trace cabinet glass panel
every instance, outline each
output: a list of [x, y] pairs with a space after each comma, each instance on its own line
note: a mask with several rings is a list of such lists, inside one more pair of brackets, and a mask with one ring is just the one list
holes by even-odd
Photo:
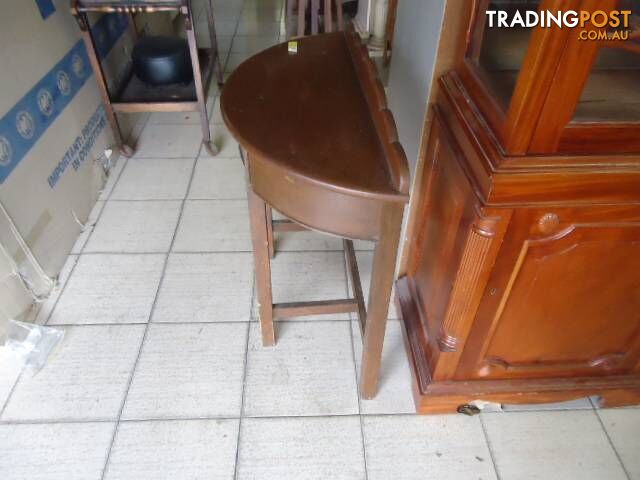
[[620, 3], [620, 9], [633, 11], [629, 28], [620, 27], [619, 32], [627, 32], [628, 38], [620, 40], [601, 41], [602, 45], [574, 113], [573, 122], [597, 123], [640, 122], [640, 0], [625, 0]]
[[537, 11], [541, 0], [496, 0], [490, 1], [484, 0], [480, 5], [477, 12], [476, 29], [474, 37], [476, 41], [471, 43], [467, 56], [478, 66], [485, 83], [506, 110], [510, 102], [528, 48], [531, 35], [533, 29], [524, 27], [499, 28], [495, 15], [493, 26], [490, 25], [489, 16], [485, 12], [499, 10], [506, 11], [508, 15], [507, 20], [510, 24], [514, 16], [518, 12], [524, 19], [527, 11]]

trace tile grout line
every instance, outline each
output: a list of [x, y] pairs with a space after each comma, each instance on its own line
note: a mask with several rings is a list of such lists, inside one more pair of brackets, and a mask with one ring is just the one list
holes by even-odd
[[[86, 239], [85, 240], [77, 254], [79, 256], [83, 254], [89, 241], [92, 236], [97, 225], [102, 216], [108, 201], [106, 199], [102, 201], [103, 204], [97, 217], [96, 216], [95, 222], [91, 226]], [[128, 162], [125, 162], [125, 167], [124, 165], [114, 184], [113, 188], [114, 188], [123, 172], [126, 168]], [[96, 203], [101, 200], [99, 200], [95, 203]]]
[[488, 432], [487, 432], [482, 413], [479, 416], [479, 420], [485, 441], [485, 443], [487, 446], [497, 480], [501, 480], [501, 475], [496, 462], [495, 455], [492, 444], [489, 438]]
[[[155, 198], [113, 198], [109, 200], [113, 203], [124, 202], [174, 202], [183, 200], [183, 197], [177, 197], [172, 198], [163, 197]], [[239, 202], [241, 201], [246, 202], [246, 197], [222, 198], [208, 198], [204, 197], [200, 198], [187, 197], [186, 200], [196, 202], [229, 202], [234, 201]], [[163, 161], [167, 159], [152, 159], [155, 161]], [[206, 157], [202, 160], [213, 160], [210, 158]], [[194, 160], [192, 159], [174, 159], [177, 160]], [[239, 159], [233, 159], [235, 160], [242, 161]]]
[[[61, 299], [73, 274], [75, 271], [80, 260], [81, 254], [77, 254], [75, 261], [68, 274], [63, 285], [61, 287], [59, 293], [44, 322], [42, 325], [45, 326], [49, 326], [49, 322]], [[71, 253], [67, 258], [71, 257]]]
[[[349, 316], [349, 325], [348, 325], [350, 337], [351, 351], [354, 368], [354, 372], [356, 385], [356, 391], [358, 407], [358, 416], [360, 427], [362, 446], [362, 451], [365, 479], [368, 480], [368, 471], [366, 449], [366, 442], [364, 430], [364, 421], [362, 413], [362, 405], [359, 385], [358, 366], [356, 356], [355, 341], [353, 329], [353, 320], [350, 313]], [[350, 296], [351, 286], [350, 286], [346, 252], [343, 248], [343, 266], [346, 285], [346, 294], [348, 298]]]
[[[251, 322], [249, 322], [246, 331], [246, 344], [243, 373], [242, 386], [240, 412], [240, 416], [238, 424], [238, 434], [236, 444], [236, 453], [234, 467], [234, 480], [237, 480], [239, 462], [240, 458], [241, 438], [242, 426], [244, 415], [244, 411], [246, 388], [246, 384], [248, 361], [248, 355], [251, 330]], [[254, 297], [253, 292], [255, 284], [255, 275], [254, 275], [252, 284], [250, 304], [250, 312], [253, 311]]]
[[[252, 250], [176, 250], [172, 250], [170, 254], [193, 255], [233, 254], [253, 254]], [[82, 255], [144, 255], [163, 254], [167, 252], [163, 251], [119, 251], [95, 250], [93, 251], [83, 252]], [[281, 250], [279, 254], [292, 254], [321, 253], [341, 253], [343, 250]], [[356, 252], [371, 252], [368, 250], [356, 250]], [[177, 203], [181, 200], [174, 200], [173, 202]], [[81, 254], [72, 254], [78, 256]]]
[[[90, 323], [65, 323], [50, 325], [48, 326], [63, 327], [72, 327], [79, 326], [86, 327], [109, 326], [135, 326], [146, 325], [152, 323], [159, 325], [214, 325], [225, 324], [230, 325], [239, 324], [258, 324], [260, 320], [251, 318], [251, 320], [229, 321], [163, 321], [119, 323], [112, 322]], [[312, 320], [305, 320], [297, 318], [275, 320], [275, 323], [290, 324], [294, 323], [307, 324], [318, 323], [322, 322], [327, 323], [342, 323], [353, 322], [353, 320], [347, 319], [338, 319], [332, 318]], [[397, 320], [389, 319], [388, 321], [399, 321]], [[584, 409], [571, 409], [574, 410], [586, 410]]]
[[[370, 418], [383, 417], [396, 418], [407, 417], [414, 418], [420, 416], [415, 413], [388, 413], [334, 414], [311, 414], [289, 415], [243, 415], [242, 418], [247, 419], [276, 419], [287, 418], [291, 419], [308, 418], [346, 418], [357, 417]], [[79, 424], [88, 423], [113, 423], [116, 421], [111, 418], [82, 418], [78, 419], [52, 418], [53, 419], [31, 420], [8, 420], [4, 421], [0, 420], [0, 426], [9, 425], [37, 425], [48, 424], [75, 423]], [[225, 416], [220, 416], [151, 417], [145, 418], [135, 418], [121, 419], [119, 423], [154, 421], [206, 420], [237, 420], [241, 418], [240, 416]], [[549, 410], [531, 411], [495, 412], [482, 413], [482, 415], [517, 415], [527, 413], [548, 413]], [[554, 412], [566, 412], [587, 411], [589, 410], [554, 410]]]
[[623, 461], [611, 438], [607, 429], [601, 417], [598, 409], [592, 409], [602, 429], [605, 436], [606, 436], [607, 440], [613, 451], [620, 465], [628, 480], [632, 479], [631, 475]]
[[5, 411], [18, 384], [22, 378], [25, 372], [26, 366], [23, 366], [20, 372], [12, 386], [8, 395], [0, 410], [0, 425], [5, 423], [1, 420]]
[[135, 374], [148, 334], [150, 328], [151, 322], [166, 273], [169, 261], [170, 253], [176, 238], [180, 224], [186, 201], [186, 197], [192, 183], [196, 169], [198, 157], [203, 147], [201, 143], [192, 166], [191, 174], [184, 198], [183, 198], [171, 240], [168, 250], [165, 254], [164, 263], [152, 306], [149, 312], [148, 321], [144, 329], [137, 355], [132, 366], [131, 372], [124, 392], [123, 397], [117, 417], [110, 444], [108, 448], [100, 480], [104, 480], [107, 474], [112, 451], [117, 437], [122, 416], [130, 389], [134, 379]]
[[[250, 292], [249, 307], [249, 322], [246, 328], [246, 335], [244, 365], [242, 380], [242, 386], [240, 410], [240, 417], [238, 421], [238, 431], [236, 441], [236, 449], [234, 463], [234, 469], [233, 478], [236, 480], [238, 475], [238, 469], [240, 457], [242, 426], [242, 418], [244, 414], [244, 408], [246, 385], [246, 380], [248, 361], [248, 353], [251, 330], [251, 322], [253, 309], [255, 282], [255, 267], [254, 274], [252, 279]], [[229, 60], [232, 46], [238, 31], [241, 16], [239, 16], [236, 22], [235, 29], [230, 42], [229, 49], [225, 57], [224, 65], [220, 62], [220, 67], [222, 71], [223, 82], [226, 82], [225, 76], [226, 72], [226, 66]], [[220, 102], [223, 87], [218, 86], [218, 102]], [[247, 2], [243, 0], [241, 12]], [[212, 111], [212, 119], [215, 106], [215, 102]], [[209, 122], [209, 129], [213, 128]]]
[[[144, 155], [135, 155], [135, 159], [146, 159], [144, 160], [159, 159], [168, 160], [191, 159], [195, 157], [187, 156], [161, 156], [157, 154], [151, 155], [146, 154]], [[204, 157], [202, 158], [214, 159], [237, 158], [237, 154], [232, 156], [226, 156]], [[170, 127], [182, 126], [184, 125], [168, 124], [158, 124], [160, 125]], [[185, 125], [188, 126], [199, 127], [199, 125]], [[198, 156], [200, 156], [200, 150], [198, 150]], [[221, 125], [220, 123], [216, 125]]]
[[[122, 424], [133, 423], [160, 422], [199, 421], [234, 420], [246, 419], [257, 420], [303, 419], [342, 418], [356, 418], [362, 416], [369, 418], [416, 418], [417, 414], [407, 413], [379, 413], [370, 415], [348, 414], [324, 414], [302, 415], [283, 415], [279, 416], [275, 415], [231, 416], [226, 415], [216, 416], [188, 416], [182, 417], [170, 416], [164, 417], [132, 418], [122, 419], [118, 422]], [[110, 423], [116, 424], [116, 420], [109, 418], [98, 418], [90, 419], [60, 419], [38, 420], [20, 420], [4, 421], [0, 422], [0, 426], [42, 425], [77, 424]]]

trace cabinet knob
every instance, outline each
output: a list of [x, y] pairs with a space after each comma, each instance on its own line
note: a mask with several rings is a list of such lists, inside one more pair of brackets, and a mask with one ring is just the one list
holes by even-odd
[[539, 230], [543, 233], [550, 233], [556, 229], [560, 223], [560, 220], [557, 214], [553, 213], [546, 213], [539, 219], [538, 224]]

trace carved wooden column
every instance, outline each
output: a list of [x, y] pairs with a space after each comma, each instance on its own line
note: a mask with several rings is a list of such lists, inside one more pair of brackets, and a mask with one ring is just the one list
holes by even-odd
[[[438, 334], [437, 341], [441, 354], [437, 369], [434, 374], [434, 378], [442, 379], [449, 378], [453, 375], [478, 306], [486, 285], [508, 218], [499, 216], [492, 212], [484, 212], [478, 208], [467, 237], [445, 314]], [[505, 210], [504, 214], [509, 217], [510, 212]]]

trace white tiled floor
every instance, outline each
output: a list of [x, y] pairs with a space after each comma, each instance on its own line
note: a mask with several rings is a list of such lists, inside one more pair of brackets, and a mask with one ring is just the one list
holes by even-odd
[[[43, 306], [36, 320], [66, 329], [65, 341], [43, 370], [35, 376], [15, 371], [0, 359], [0, 479], [94, 480], [151, 479], [325, 480], [524, 479], [640, 479], [640, 409], [595, 410], [588, 400], [550, 406], [518, 407], [504, 413], [485, 413], [479, 417], [413, 415], [409, 366], [404, 351], [400, 321], [391, 319], [387, 330], [379, 395], [368, 402], [358, 398], [357, 376], [361, 347], [359, 327], [345, 315], [279, 322], [277, 347], [262, 348], [255, 312], [254, 284], [243, 169], [236, 145], [214, 107], [209, 123], [223, 153], [211, 159], [201, 147], [201, 133], [196, 119], [182, 115], [152, 115], [141, 133], [136, 157], [118, 163], [64, 269], [59, 290]], [[348, 285], [340, 241], [310, 233], [277, 236], [279, 253], [273, 263], [275, 300], [309, 300], [348, 295]], [[282, 28], [283, 0], [214, 0], [228, 72], [243, 58], [277, 42]], [[358, 259], [366, 288], [372, 256], [369, 245], [358, 241]]]

